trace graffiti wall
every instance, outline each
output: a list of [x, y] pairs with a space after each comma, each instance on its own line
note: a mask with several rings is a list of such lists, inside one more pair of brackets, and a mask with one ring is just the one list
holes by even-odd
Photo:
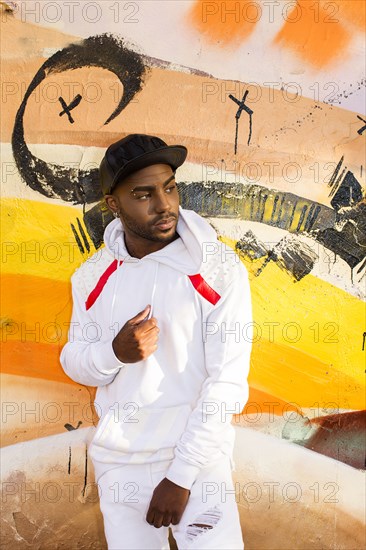
[[202, 214], [243, 261], [250, 275], [254, 319], [249, 401], [243, 411], [236, 415], [235, 482], [245, 544], [247, 549], [352, 549], [365, 547], [365, 357], [366, 209], [364, 155], [366, 133], [364, 55], [365, 4], [357, 0], [185, 1], [52, 2], [44, 1], [0, 2], [2, 71], [1, 108], [2, 257], [1, 261], [2, 535], [7, 548], [106, 548], [92, 467], [86, 450], [98, 418], [92, 405], [94, 390], [74, 383], [63, 373], [58, 357], [67, 337], [72, 307], [70, 277], [76, 268], [102, 246], [103, 229], [111, 220], [98, 187], [98, 166], [108, 144], [134, 132], [160, 135], [168, 144], [184, 144], [189, 150], [187, 161], [177, 172], [182, 206]]

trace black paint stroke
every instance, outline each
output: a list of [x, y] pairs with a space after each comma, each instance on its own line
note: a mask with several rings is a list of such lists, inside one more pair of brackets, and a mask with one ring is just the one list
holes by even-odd
[[13, 16], [14, 14], [14, 10], [16, 9], [15, 2], [12, 2], [13, 5], [10, 5], [10, 2], [2, 2], [2, 9], [5, 11], [3, 12], [9, 14]]
[[295, 280], [295, 281], [299, 281], [311, 272], [318, 257], [318, 255], [310, 246], [305, 243], [300, 241], [298, 237], [294, 235], [288, 235], [282, 239], [276, 246], [275, 249], [279, 267], [288, 273], [291, 273]]
[[108, 208], [104, 200], [103, 200], [88, 209], [86, 209], [83, 217], [83, 221], [89, 235], [93, 243], [95, 248], [98, 249], [102, 245], [103, 241], [103, 235], [105, 228], [114, 218], [111, 212]]
[[63, 111], [59, 113], [60, 118], [62, 115], [67, 114], [70, 123], [73, 124], [74, 120], [71, 115], [70, 112], [72, 110], [79, 104], [82, 98], [83, 97], [79, 94], [75, 96], [75, 97], [69, 105], [67, 105], [63, 98], [59, 96], [59, 100], [63, 109]]
[[[256, 184], [250, 184], [218, 182], [186, 182], [178, 184], [179, 193], [182, 207], [193, 210], [203, 216], [216, 217], [223, 217], [260, 222], [286, 230], [292, 233], [305, 231], [305, 225], [322, 228], [332, 225], [336, 215], [332, 209], [321, 204], [288, 192], [283, 192]], [[307, 214], [303, 219], [302, 225], [300, 228], [297, 219], [303, 210], [303, 206], [307, 206]], [[315, 204], [314, 210], [310, 209]]]
[[[337, 212], [332, 208], [288, 192], [282, 192], [255, 184], [229, 184], [225, 182], [178, 182], [181, 208], [192, 210], [204, 217], [215, 217], [258, 222], [285, 230], [292, 234], [303, 233], [319, 242], [327, 248], [337, 254], [353, 268], [365, 258], [366, 213], [362, 202], [344, 212]], [[103, 200], [84, 211], [83, 222], [96, 249], [102, 245], [104, 229], [114, 219]], [[360, 219], [364, 215], [365, 223]], [[346, 220], [350, 225], [346, 227]]]
[[[333, 226], [322, 229], [317, 229], [314, 235], [316, 240], [342, 258], [353, 270], [361, 261], [365, 267], [364, 261], [366, 256], [366, 201], [361, 201], [360, 203], [352, 207], [345, 209], [341, 209], [336, 215]], [[358, 271], [360, 273], [361, 267]]]
[[248, 230], [240, 240], [235, 243], [235, 248], [244, 258], [249, 260], [254, 261], [267, 256], [268, 252], [267, 246], [261, 241], [257, 238], [251, 230]]
[[71, 446], [69, 446], [69, 451], [68, 468], [68, 472], [69, 476], [71, 472], [71, 459], [72, 455], [71, 450]]
[[329, 192], [329, 197], [333, 196], [336, 192], [346, 173], [346, 168], [343, 168], [342, 170], [335, 181], [333, 185], [333, 187], [330, 193]]
[[69, 431], [77, 430], [80, 426], [81, 424], [82, 426], [82, 421], [78, 421], [77, 425], [75, 428], [72, 424], [68, 423], [64, 424], [64, 427]]
[[279, 198], [279, 197], [277, 194], [276, 197], [275, 197], [273, 206], [271, 216], [271, 223], [273, 222], [276, 211], [277, 205]]
[[77, 231], [74, 225], [71, 223], [70, 225], [74, 236], [80, 252], [83, 254], [85, 253], [85, 250], [79, 236]]
[[259, 276], [270, 261], [274, 261], [279, 267], [293, 278], [294, 282], [300, 281], [305, 276], [311, 272], [318, 257], [317, 253], [309, 246], [303, 242], [295, 235], [289, 235], [280, 240], [272, 249], [268, 249], [264, 243], [257, 239], [253, 232], [249, 230], [244, 235], [235, 245], [235, 249], [243, 258], [252, 262], [264, 258], [265, 260], [257, 271], [255, 275]]
[[[203, 216], [214, 217], [222, 217], [253, 221], [263, 223], [286, 230], [291, 233], [305, 233], [338, 255], [353, 268], [365, 258], [366, 222], [366, 205], [363, 201], [345, 211], [339, 212], [324, 205], [288, 192], [282, 192], [257, 185], [229, 184], [220, 182], [204, 183], [196, 182], [189, 184], [178, 184], [182, 207], [196, 211]], [[279, 201], [282, 205], [281, 216], [273, 216], [273, 209], [277, 207]], [[265, 203], [265, 209], [260, 206]]]
[[305, 222], [304, 231], [306, 232], [310, 232], [319, 214], [320, 210], [320, 206], [318, 205], [312, 204]]
[[344, 207], [350, 207], [359, 203], [362, 199], [362, 189], [360, 184], [352, 172], [348, 170], [346, 165], [340, 172], [344, 160], [344, 156], [342, 156], [333, 173], [328, 184], [331, 189], [328, 197], [332, 197], [331, 204], [333, 208], [337, 211]]
[[344, 207], [348, 207], [353, 206], [359, 203], [362, 199], [362, 190], [361, 186], [358, 181], [354, 175], [351, 171], [347, 171], [345, 176], [338, 184], [337, 188], [331, 201], [332, 207], [337, 211]]
[[245, 110], [249, 116], [249, 133], [247, 145], [249, 146], [251, 138], [252, 132], [252, 116], [253, 112], [246, 104], [245, 106], [245, 101], [249, 92], [250, 91], [246, 90], [241, 101], [240, 101], [231, 94], [229, 94], [229, 98], [233, 100], [239, 107], [237, 111], [235, 116], [236, 122], [236, 129], [235, 138], [234, 153], [237, 154], [238, 127], [239, 121], [243, 110]]
[[88, 451], [86, 446], [85, 449], [85, 462], [84, 479], [84, 483], [82, 491], [82, 495], [84, 498], [87, 485], [88, 466]]
[[28, 100], [33, 92], [41, 83], [48, 76], [83, 67], [99, 67], [110, 71], [115, 74], [123, 86], [123, 94], [120, 101], [112, 113], [104, 123], [106, 125], [120, 114], [133, 98], [142, 88], [146, 68], [139, 54], [129, 49], [125, 44], [122, 39], [110, 34], [103, 34], [90, 37], [78, 43], [74, 43], [59, 51], [45, 61], [34, 77], [27, 90], [16, 116], [12, 138], [13, 153], [17, 167], [22, 178], [31, 188], [50, 198], [58, 198], [69, 202], [85, 204], [95, 202], [102, 197], [97, 169], [85, 170], [74, 168], [68, 168], [55, 164], [50, 164], [34, 156], [28, 148], [24, 136], [24, 115]]
[[362, 127], [356, 132], [360, 135], [362, 135], [362, 134], [366, 129], [366, 120], [361, 117], [358, 115], [357, 114], [357, 118], [360, 120], [364, 123], [365, 123], [363, 127]]
[[[332, 188], [334, 184], [339, 173], [339, 172], [344, 160], [344, 156], [342, 156], [335, 169], [328, 183], [328, 187], [330, 187]], [[332, 192], [332, 190], [330, 194], [329, 196], [331, 196]]]
[[363, 261], [360, 265], [357, 270], [357, 274], [361, 273], [366, 267], [366, 255]]
[[84, 230], [79, 219], [80, 218], [77, 218], [77, 222], [79, 231], [83, 239], [84, 245], [88, 253], [89, 251], [90, 253], [90, 245]]
[[[355, 411], [331, 414], [311, 419], [311, 425], [312, 429], [308, 436], [302, 441], [295, 441], [306, 448], [344, 463], [350, 466], [361, 470], [365, 470], [365, 440], [366, 418], [366, 410]], [[351, 379], [348, 384], [351, 386]]]
[[296, 228], [296, 232], [299, 232], [305, 218], [305, 215], [308, 208], [308, 205], [304, 205], [302, 208], [299, 221]]

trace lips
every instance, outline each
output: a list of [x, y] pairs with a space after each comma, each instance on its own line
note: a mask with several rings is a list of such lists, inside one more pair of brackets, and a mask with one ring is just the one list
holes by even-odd
[[160, 229], [167, 230], [165, 229], [170, 229], [174, 226], [175, 218], [166, 218], [161, 220], [155, 224], [153, 225]]

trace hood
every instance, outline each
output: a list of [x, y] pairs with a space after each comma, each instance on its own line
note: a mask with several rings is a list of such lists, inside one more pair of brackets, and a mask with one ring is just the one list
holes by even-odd
[[109, 253], [116, 259], [126, 262], [138, 262], [148, 258], [162, 264], [168, 265], [174, 269], [188, 275], [192, 275], [200, 273], [204, 257], [205, 250], [209, 250], [210, 243], [217, 243], [217, 236], [216, 232], [207, 221], [193, 211], [184, 209], [179, 205], [179, 214], [177, 226], [177, 232], [180, 238], [170, 243], [160, 250], [149, 254], [140, 259], [130, 256], [126, 248], [124, 237], [124, 230], [123, 225], [120, 219], [116, 219], [109, 223], [104, 232], [104, 240], [105, 246]]

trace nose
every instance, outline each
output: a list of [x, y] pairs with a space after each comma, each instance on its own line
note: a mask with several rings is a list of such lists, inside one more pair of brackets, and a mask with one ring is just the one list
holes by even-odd
[[154, 204], [155, 210], [160, 213], [163, 212], [170, 210], [170, 204], [168, 198], [168, 197], [164, 191], [165, 190], [160, 190], [160, 191], [156, 193]]

